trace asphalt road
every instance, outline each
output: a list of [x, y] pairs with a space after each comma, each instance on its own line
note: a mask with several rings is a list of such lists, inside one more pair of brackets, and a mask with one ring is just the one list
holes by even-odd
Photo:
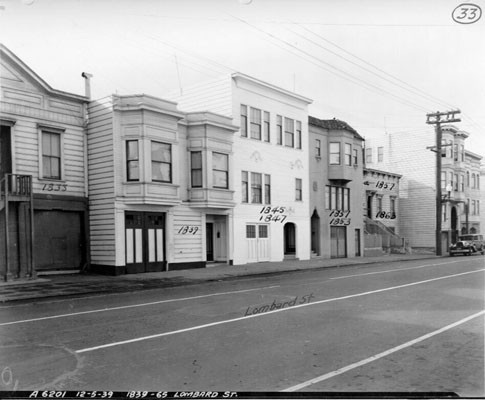
[[483, 256], [473, 256], [304, 271], [267, 276], [258, 276], [191, 286], [15, 304], [0, 306], [0, 390], [35, 390], [56, 388], [62, 390], [188, 390], [388, 392], [393, 391], [432, 392], [452, 391], [464, 396], [485, 396], [484, 361], [485, 265]]

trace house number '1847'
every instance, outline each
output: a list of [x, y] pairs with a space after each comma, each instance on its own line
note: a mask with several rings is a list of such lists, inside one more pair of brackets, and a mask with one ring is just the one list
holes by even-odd
[[190, 234], [195, 235], [199, 229], [200, 228], [196, 226], [192, 226], [184, 225], [178, 230], [178, 234], [187, 235], [185, 234]]

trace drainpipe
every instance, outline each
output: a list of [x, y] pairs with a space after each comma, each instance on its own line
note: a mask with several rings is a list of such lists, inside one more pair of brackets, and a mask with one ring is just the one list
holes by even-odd
[[93, 76], [92, 74], [86, 72], [82, 72], [81, 76], [84, 78], [85, 78], [85, 96], [89, 99], [91, 99], [91, 95], [90, 78], [94, 77]]

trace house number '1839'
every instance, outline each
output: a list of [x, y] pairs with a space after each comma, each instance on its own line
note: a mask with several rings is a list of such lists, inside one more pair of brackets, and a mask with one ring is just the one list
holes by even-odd
[[200, 228], [196, 226], [192, 226], [184, 225], [178, 230], [178, 234], [183, 234], [181, 235], [190, 234], [195, 235], [199, 229]]

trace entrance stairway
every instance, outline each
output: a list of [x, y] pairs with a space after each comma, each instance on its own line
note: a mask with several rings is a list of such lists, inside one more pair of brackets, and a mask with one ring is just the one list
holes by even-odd
[[364, 224], [365, 222], [365, 233], [369, 235], [377, 235], [381, 237], [382, 241], [382, 247], [383, 251], [387, 252], [400, 253], [405, 253], [409, 250], [407, 242], [405, 238], [403, 238], [395, 233], [388, 227], [380, 221], [365, 217]]
[[[33, 202], [32, 179], [31, 175], [12, 174], [8, 172], [0, 181], [0, 210], [3, 214], [4, 220], [4, 231], [0, 235], [4, 237], [4, 241], [3, 246], [0, 246], [4, 251], [4, 259], [0, 261], [0, 272], [6, 282], [11, 277], [19, 277], [20, 271], [22, 270], [26, 271], [26, 276], [30, 277], [34, 277], [35, 273], [33, 252], [34, 236], [34, 215]], [[25, 241], [22, 245], [12, 246], [12, 242], [14, 239], [12, 229], [12, 219], [11, 214], [16, 212], [19, 204], [27, 204], [29, 211], [29, 218], [15, 218], [14, 224], [22, 224], [25, 226], [15, 226], [15, 232], [23, 231], [29, 234], [22, 235]], [[19, 249], [25, 249], [29, 257], [23, 263], [27, 265], [20, 265], [14, 270], [12, 250], [23, 251]], [[25, 257], [16, 257], [16, 259], [25, 259]]]

